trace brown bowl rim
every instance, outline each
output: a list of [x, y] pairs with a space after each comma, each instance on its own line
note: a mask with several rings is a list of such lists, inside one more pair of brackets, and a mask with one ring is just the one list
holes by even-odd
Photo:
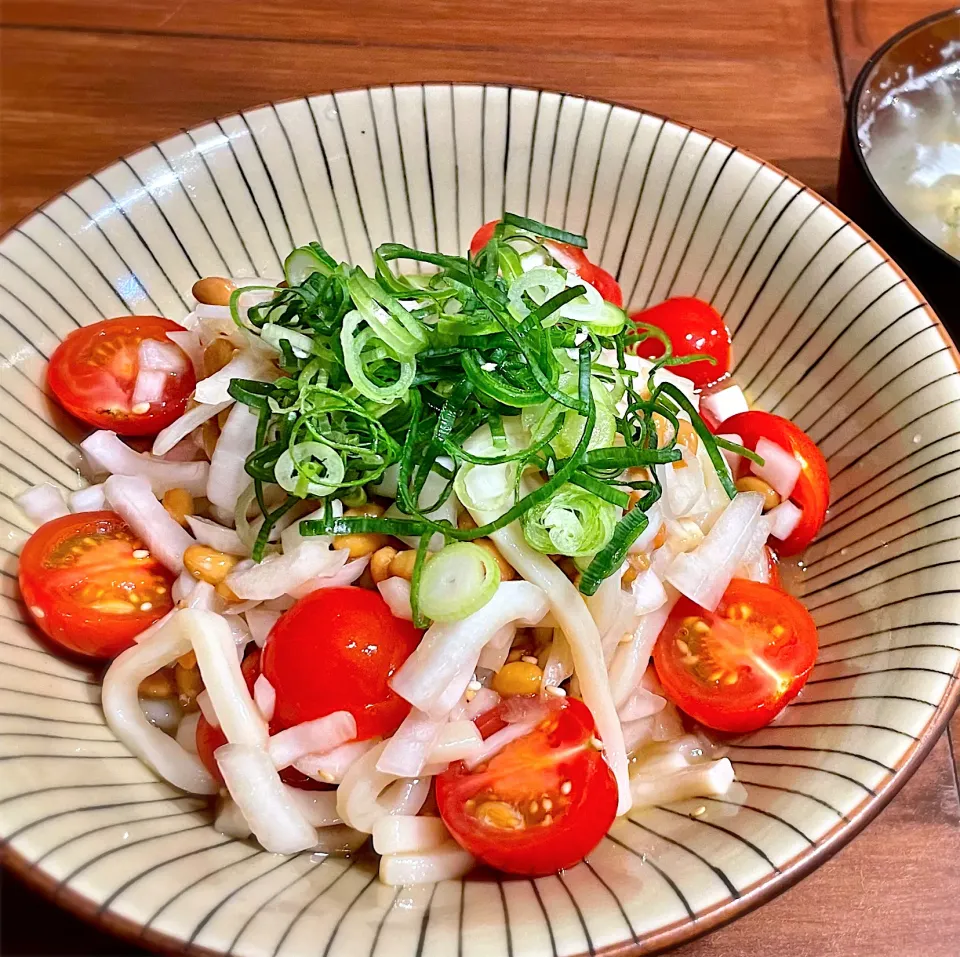
[[[952, 676], [946, 695], [925, 728], [885, 782], [848, 815], [850, 821], [838, 823], [814, 848], [804, 852], [782, 866], [780, 872], [762, 879], [744, 891], [740, 897], [713, 905], [692, 919], [679, 921], [637, 941], [628, 940], [591, 951], [589, 957], [642, 957], [659, 954], [695, 940], [760, 907], [798, 883], [826, 862], [868, 826], [901, 790], [933, 748], [960, 705], [960, 674]], [[100, 908], [93, 900], [52, 878], [11, 847], [7, 841], [0, 838], [0, 864], [41, 896], [95, 927], [139, 947], [163, 954], [196, 957], [224, 957], [223, 951], [213, 950], [146, 927], [127, 917]], [[812, 195], [876, 248], [928, 313], [960, 373], [960, 351], [930, 305], [903, 269], [887, 255], [883, 248], [844, 212], [789, 174], [752, 153], [690, 125], [658, 113], [597, 96], [548, 90], [539, 87], [507, 84], [435, 80], [403, 83], [396, 86], [497, 86], [572, 96], [647, 115], [702, 135], [774, 171]], [[340, 92], [362, 91], [376, 87], [361, 86], [335, 90], [323, 90], [277, 101], [270, 101], [221, 115], [225, 117], [259, 108]], [[959, 6], [916, 22], [891, 39], [871, 57], [871, 62], [895, 42], [920, 25], [960, 12]], [[22, 217], [0, 236], [0, 240], [67, 191], [63, 190]], [[125, 157], [120, 157], [97, 171], [103, 171]], [[931, 244], [943, 256], [950, 255]]]

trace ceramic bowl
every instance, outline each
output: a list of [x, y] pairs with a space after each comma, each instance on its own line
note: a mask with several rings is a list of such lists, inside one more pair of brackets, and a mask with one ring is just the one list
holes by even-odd
[[850, 93], [842, 142], [838, 194], [838, 205], [885, 247], [908, 272], [943, 319], [953, 337], [960, 335], [960, 321], [956, 314], [955, 291], [960, 281], [960, 261], [927, 238], [893, 205], [874, 178], [867, 165], [861, 135], [864, 125], [891, 90], [896, 90], [913, 77], [956, 63], [960, 55], [960, 8], [935, 14], [907, 27], [880, 47], [863, 66]]
[[[662, 118], [579, 97], [500, 87], [434, 85], [358, 90], [269, 105], [201, 126], [134, 154], [78, 184], [24, 221], [0, 242], [0, 297], [3, 628], [0, 636], [0, 827], [9, 864], [69, 907], [151, 947], [195, 954], [466, 957], [649, 953], [694, 937], [769, 899], [824, 861], [869, 821], [908, 778], [942, 731], [959, 696], [960, 382], [957, 352], [910, 282], [874, 243], [821, 198], [781, 172], [723, 142]], [[588, 235], [592, 255], [617, 275], [634, 309], [678, 293], [713, 301], [733, 330], [737, 377], [757, 406], [791, 417], [819, 443], [829, 461], [834, 493], [829, 520], [795, 576], [795, 589], [817, 619], [822, 641], [818, 664], [801, 698], [772, 726], [731, 743], [739, 786], [731, 796], [641, 810], [618, 822], [587, 862], [559, 875], [532, 881], [484, 876], [397, 891], [380, 885], [371, 858], [279, 858], [213, 831], [204, 804], [161, 783], [110, 734], [98, 705], [98, 672], [54, 657], [24, 622], [16, 591], [16, 554], [32, 528], [11, 500], [31, 482], [78, 488], [76, 435], [44, 395], [45, 358], [75, 326], [127, 312], [183, 317], [199, 274], [276, 275], [290, 246], [319, 237], [334, 256], [369, 265], [372, 247], [388, 239], [452, 253], [465, 249], [473, 231], [505, 208]]]

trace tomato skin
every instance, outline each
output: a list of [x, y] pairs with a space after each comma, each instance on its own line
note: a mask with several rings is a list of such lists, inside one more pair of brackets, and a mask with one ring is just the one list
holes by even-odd
[[[484, 863], [508, 873], [533, 877], [553, 873], [576, 864], [598, 844], [616, 817], [617, 789], [613, 773], [593, 743], [595, 732], [592, 715], [583, 703], [573, 698], [552, 705], [546, 718], [531, 733], [511, 743], [481, 767], [470, 772], [458, 761], [435, 779], [437, 803], [441, 817], [458, 843]], [[509, 805], [524, 818], [524, 826], [513, 829], [494, 825], [489, 817], [475, 813], [489, 802]]]
[[[60, 646], [73, 653], [98, 658], [113, 658], [132, 645], [134, 637], [173, 608], [170, 592], [174, 576], [154, 558], [135, 559], [132, 552], [143, 547], [120, 517], [110, 510], [62, 516], [39, 527], [22, 548], [18, 568], [20, 591], [37, 627]], [[128, 612], [111, 611], [103, 602], [113, 600], [136, 610]], [[145, 612], [125, 597], [131, 593], [150, 604]], [[93, 601], [101, 601], [100, 608], [92, 607]]]
[[50, 359], [47, 376], [49, 386], [60, 405], [76, 418], [98, 428], [109, 429], [123, 435], [154, 435], [183, 413], [197, 381], [192, 365], [185, 353], [183, 373], [168, 374], [166, 390], [161, 401], [150, 404], [149, 410], [141, 414], [133, 413], [130, 408], [138, 367], [137, 351], [142, 340], [151, 339], [172, 345], [165, 333], [184, 331], [177, 323], [161, 317], [149, 316], [126, 316], [101, 321], [71, 332], [56, 349]]
[[[560, 264], [597, 289], [604, 299], [619, 307], [623, 306], [622, 290], [614, 277], [601, 267], [591, 262], [581, 248], [565, 243], [552, 240], [544, 240], [544, 244], [552, 253]], [[495, 220], [482, 225], [474, 235], [470, 244], [470, 254], [475, 257], [491, 239], [500, 221]]]
[[[802, 516], [797, 527], [786, 540], [776, 545], [779, 555], [792, 555], [803, 551], [815, 538], [824, 524], [830, 496], [828, 468], [822, 453], [810, 437], [787, 419], [764, 411], [752, 410], [727, 418], [718, 429], [720, 433], [740, 435], [745, 447], [755, 451], [758, 439], [764, 437], [791, 451], [801, 464], [802, 470], [790, 499], [802, 509]], [[744, 457], [740, 463], [737, 478], [750, 474], [750, 462]]]
[[[703, 361], [670, 367], [671, 372], [692, 381], [697, 388], [704, 388], [717, 382], [729, 373], [731, 366], [731, 337], [722, 317], [710, 304], [692, 297], [674, 297], [650, 308], [630, 314], [631, 320], [656, 326], [664, 331], [671, 341], [673, 355], [680, 356], [707, 354], [717, 360], [715, 364]], [[636, 355], [653, 360], [659, 358], [664, 354], [663, 344], [655, 338], [649, 338], [635, 346]]]
[[[215, 728], [201, 715], [197, 724], [196, 739], [198, 757], [220, 786], [224, 786], [224, 781], [213, 752], [228, 741], [220, 728]], [[330, 786], [313, 780], [290, 766], [279, 772], [282, 780], [289, 785], [306, 790], [327, 790]], [[260, 673], [261, 649], [255, 648], [244, 656], [241, 668], [249, 693], [253, 694], [253, 686]]]
[[[714, 730], [739, 733], [756, 730], [770, 723], [801, 690], [815, 663], [818, 645], [816, 625], [801, 602], [772, 585], [734, 578], [715, 612], [708, 612], [685, 597], [679, 600], [654, 646], [654, 665], [667, 697], [691, 718]], [[705, 636], [698, 635], [693, 618], [706, 623], [710, 630]], [[763, 668], [756, 665], [758, 658], [764, 662]], [[749, 617], [742, 616], [745, 608], [749, 609]], [[778, 675], [775, 685], [771, 670]], [[773, 634], [777, 627], [783, 634]]]
[[357, 721], [357, 740], [393, 734], [411, 707], [388, 686], [389, 679], [418, 645], [422, 633], [407, 621], [394, 617], [380, 593], [353, 586], [320, 589], [301, 599], [279, 619], [268, 636], [262, 654], [262, 669], [278, 694], [273, 722], [279, 730], [341, 710], [351, 711]]

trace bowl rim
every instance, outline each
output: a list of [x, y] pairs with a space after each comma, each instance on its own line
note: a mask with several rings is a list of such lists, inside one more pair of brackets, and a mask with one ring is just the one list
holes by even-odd
[[932, 24], [954, 17], [960, 21], [960, 5], [929, 15], [910, 24], [891, 37], [873, 52], [860, 69], [850, 90], [844, 122], [844, 135], [847, 139], [854, 162], [885, 208], [927, 252], [936, 255], [944, 266], [960, 268], [960, 258], [953, 256], [922, 233], [906, 217], [891, 201], [877, 182], [868, 166], [859, 138], [857, 114], [862, 94], [870, 74], [886, 53], [903, 40]]
[[[812, 847], [790, 860], [778, 871], [745, 888], [737, 898], [722, 901], [689, 918], [679, 920], [637, 940], [626, 940], [590, 951], [590, 957], [635, 957], [658, 954], [700, 938], [763, 905], [800, 882], [842, 849], [879, 815], [913, 775], [945, 731], [954, 712], [960, 708], [960, 664], [957, 673], [951, 677], [944, 696], [926, 726], [894, 768], [892, 775]], [[960, 351], [915, 283], [872, 237], [830, 201], [778, 167], [748, 151], [693, 126], [655, 112], [602, 97], [553, 90], [529, 85], [435, 80], [323, 90], [243, 108], [168, 134], [168, 138], [214, 121], [266, 107], [293, 103], [319, 96], [387, 88], [436, 86], [498, 88], [570, 96], [649, 116], [703, 136], [779, 174], [814, 197], [875, 248], [925, 310], [950, 353], [956, 369], [960, 374]], [[4, 840], [0, 838], [0, 864], [42, 897], [95, 927], [136, 946], [162, 954], [189, 955], [193, 957], [224, 957], [223, 952], [177, 938], [101, 907], [85, 895], [51, 877]], [[960, 6], [920, 20], [901, 31], [874, 54], [859, 74], [854, 90], [858, 90], [869, 66], [890, 46], [917, 27], [951, 15], [960, 15]], [[28, 212], [0, 235], [0, 240], [18, 229], [20, 225], [80, 183], [82, 178]], [[94, 171], [90, 176], [108, 169], [158, 141], [152, 141]], [[955, 263], [954, 258], [921, 236], [929, 245]], [[855, 97], [852, 91], [847, 114]], [[857, 150], [858, 159], [864, 166], [862, 154]]]

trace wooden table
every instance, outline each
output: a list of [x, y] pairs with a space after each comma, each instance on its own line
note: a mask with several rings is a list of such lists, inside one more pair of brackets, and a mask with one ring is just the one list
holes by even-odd
[[[709, 131], [768, 159], [829, 197], [833, 187], [845, 95], [865, 57], [891, 33], [941, 7], [935, 0], [531, 0], [513, 4], [498, 0], [359, 0], [315, 3], [273, 0], [4, 0], [0, 16], [3, 25], [0, 94], [0, 230], [79, 178], [135, 148], [216, 115], [264, 102], [334, 88], [421, 80], [500, 81], [583, 93], [662, 113]], [[816, 874], [751, 916], [677, 952], [685, 956], [880, 957], [956, 957], [960, 952], [960, 797], [958, 786], [960, 722], [955, 719], [953, 741], [945, 735], [917, 774], [876, 823]], [[125, 954], [131, 950], [59, 912], [7, 880], [4, 886], [1, 951], [5, 954]]]

